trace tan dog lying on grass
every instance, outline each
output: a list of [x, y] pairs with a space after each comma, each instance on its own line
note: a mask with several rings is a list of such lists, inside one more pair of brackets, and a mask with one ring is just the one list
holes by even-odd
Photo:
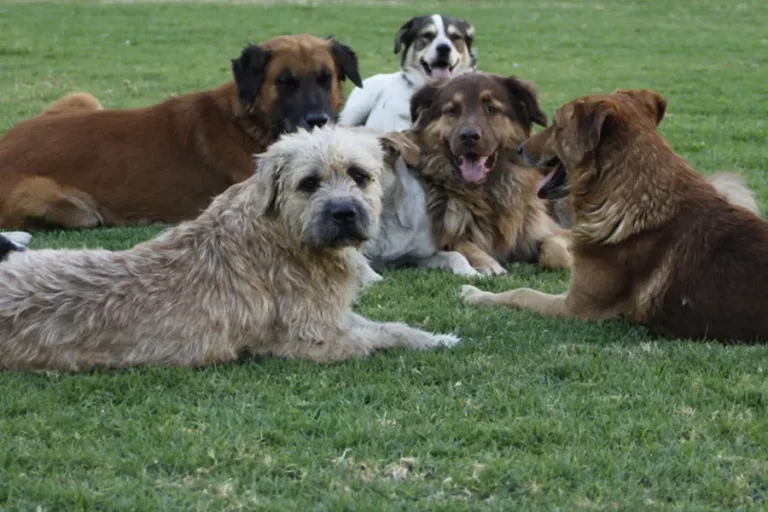
[[359, 286], [357, 275], [362, 257], [356, 248], [377, 233], [381, 196], [379, 181], [384, 152], [378, 137], [333, 126], [284, 136], [258, 158], [258, 174], [220, 194], [196, 220], [185, 222], [159, 237], [122, 252], [99, 250], [48, 250], [14, 253], [0, 267], [0, 368], [34, 370], [83, 370], [94, 367], [121, 367], [141, 364], [198, 365], [232, 361], [244, 352], [324, 362], [369, 355], [376, 350], [399, 346], [423, 349], [459, 343], [453, 335], [435, 335], [397, 323], [374, 323], [349, 310]]
[[528, 164], [552, 169], [540, 186], [539, 195], [550, 199], [569, 195], [573, 217], [573, 266], [569, 290], [562, 295], [551, 295], [525, 288], [494, 294], [467, 285], [462, 288], [464, 303], [481, 306], [500, 305], [530, 310], [547, 316], [606, 319], [622, 317], [667, 337], [737, 341], [768, 341], [768, 319], [765, 293], [768, 288], [768, 223], [757, 216], [754, 198], [738, 176], [722, 173], [707, 180], [680, 157], [656, 130], [666, 111], [666, 100], [651, 90], [622, 90], [609, 95], [586, 96], [566, 104], [557, 111], [553, 125], [523, 143], [518, 150]]

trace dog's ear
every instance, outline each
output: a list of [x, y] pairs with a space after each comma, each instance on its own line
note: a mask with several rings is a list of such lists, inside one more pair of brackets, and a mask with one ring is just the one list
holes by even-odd
[[434, 105], [434, 101], [440, 88], [440, 82], [431, 82], [417, 90], [413, 95], [410, 101], [410, 114], [412, 123], [414, 128], [422, 129], [433, 116], [428, 114], [433, 110]]
[[516, 113], [526, 125], [526, 128], [531, 129], [533, 122], [546, 128], [547, 124], [547, 115], [542, 111], [538, 101], [535, 86], [532, 82], [521, 80], [514, 76], [509, 76], [503, 79], [503, 82], [508, 91]]
[[232, 60], [232, 71], [237, 88], [240, 101], [245, 107], [253, 104], [262, 86], [266, 73], [266, 69], [272, 55], [270, 51], [266, 51], [255, 45], [249, 45], [242, 52], [240, 57]]
[[572, 114], [578, 130], [578, 141], [580, 150], [582, 157], [588, 153], [594, 151], [606, 137], [608, 137], [616, 126], [619, 119], [619, 106], [615, 101], [607, 100], [600, 100], [588, 102], [584, 101], [576, 103]]
[[256, 191], [258, 195], [256, 207], [258, 212], [268, 217], [276, 216], [279, 212], [279, 208], [278, 199], [282, 180], [281, 179], [283, 169], [287, 164], [287, 158], [280, 154], [272, 147], [272, 151], [268, 148], [267, 152], [255, 155], [253, 156], [256, 169]]
[[400, 155], [409, 167], [417, 167], [420, 162], [420, 151], [417, 145], [409, 139], [406, 133], [395, 131], [380, 134], [379, 140], [385, 152], [385, 160], [392, 165]]
[[406, 49], [412, 42], [413, 38], [411, 32], [414, 22], [414, 17], [402, 25], [396, 34], [394, 40], [394, 53], [398, 55], [405, 45]]
[[462, 19], [456, 21], [456, 23], [459, 29], [461, 30], [465, 37], [465, 42], [471, 58], [471, 66], [473, 69], [477, 67], [477, 63], [478, 61], [476, 52], [473, 48], [475, 36], [475, 28], [469, 21]]
[[621, 94], [629, 97], [641, 104], [658, 126], [663, 119], [665, 115], [667, 107], [667, 100], [661, 95], [653, 90], [645, 89], [617, 89], [611, 94]]
[[331, 43], [331, 51], [338, 68], [340, 70], [339, 77], [342, 81], [348, 78], [359, 88], [363, 88], [363, 84], [359, 72], [357, 56], [351, 48], [335, 40], [332, 35], [327, 38]]

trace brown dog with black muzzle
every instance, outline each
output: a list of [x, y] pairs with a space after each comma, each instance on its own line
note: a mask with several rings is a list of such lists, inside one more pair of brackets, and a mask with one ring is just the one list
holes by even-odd
[[427, 206], [438, 249], [462, 253], [477, 271], [485, 275], [498, 275], [506, 272], [502, 264], [512, 261], [537, 262], [544, 268], [568, 268], [572, 262], [567, 247], [567, 233], [548, 215], [546, 202], [535, 195], [541, 177], [540, 171], [524, 164], [516, 151], [517, 145], [530, 136], [534, 123], [546, 126], [546, 117], [539, 107], [534, 86], [513, 76], [507, 77], [482, 73], [469, 73], [423, 87], [412, 98], [411, 113], [414, 124], [409, 134], [419, 147], [421, 155], [419, 174], [427, 196]]
[[98, 100], [88, 93], [76, 93], [58, 100], [41, 115], [23, 121], [6, 132], [0, 142], [0, 228], [34, 229], [49, 228], [85, 228], [114, 225], [135, 225], [156, 222], [176, 222], [195, 218], [217, 194], [253, 175], [253, 155], [262, 152], [282, 134], [301, 128], [312, 129], [336, 118], [343, 102], [343, 81], [347, 78], [361, 86], [356, 55], [350, 48], [330, 38], [297, 35], [276, 37], [258, 46], [248, 45], [232, 63], [234, 80], [211, 90], [173, 97], [157, 105], [139, 109], [104, 110]]
[[648, 90], [620, 90], [608, 95], [587, 96], [568, 103], [557, 110], [553, 125], [522, 144], [519, 151], [529, 164], [553, 168], [538, 193], [546, 198], [569, 195], [574, 224], [572, 230], [574, 263], [568, 292], [555, 296], [525, 288], [494, 294], [466, 286], [461, 289], [464, 303], [483, 306], [498, 305], [527, 309], [547, 316], [601, 319], [625, 318], [666, 337], [752, 342], [768, 340], [765, 292], [768, 287], [768, 224], [753, 212], [726, 198], [752, 197], [736, 175], [721, 174], [719, 179], [710, 181], [695, 171], [659, 134], [656, 127], [665, 114], [667, 101], [658, 94]]

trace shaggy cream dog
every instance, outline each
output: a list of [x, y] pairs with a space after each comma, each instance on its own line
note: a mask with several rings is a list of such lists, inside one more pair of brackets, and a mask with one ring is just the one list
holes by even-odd
[[196, 220], [183, 223], [161, 236], [123, 252], [100, 250], [45, 250], [14, 253], [0, 267], [0, 368], [34, 370], [83, 370], [94, 367], [121, 367], [141, 364], [196, 365], [232, 361], [244, 352], [325, 362], [370, 355], [374, 350], [400, 346], [422, 349], [459, 343], [454, 335], [435, 335], [397, 323], [373, 323], [349, 310], [359, 287], [360, 254], [356, 248], [377, 233], [381, 196], [379, 177], [384, 161], [379, 137], [337, 127], [326, 127], [283, 137], [258, 158], [258, 174], [222, 193]]

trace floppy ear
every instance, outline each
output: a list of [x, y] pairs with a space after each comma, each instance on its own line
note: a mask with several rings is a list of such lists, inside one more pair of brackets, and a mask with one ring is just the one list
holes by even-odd
[[578, 128], [578, 138], [580, 150], [583, 154], [593, 151], [599, 146], [600, 142], [608, 136], [618, 120], [619, 111], [619, 107], [616, 102], [609, 100], [599, 100], [601, 101], [579, 103], [575, 106], [573, 114]]
[[357, 57], [354, 51], [349, 47], [336, 41], [332, 35], [327, 38], [331, 43], [331, 50], [335, 61], [340, 71], [340, 79], [344, 80], [348, 78], [359, 88], [363, 88], [362, 80], [359, 73]]
[[385, 160], [392, 165], [401, 155], [406, 164], [410, 167], [415, 167], [419, 165], [420, 161], [420, 152], [418, 147], [415, 143], [411, 141], [405, 133], [396, 131], [380, 134], [379, 140], [385, 152]]
[[395, 36], [394, 43], [394, 53], [399, 54], [404, 45], [407, 47], [412, 41], [411, 37], [405, 38], [411, 30], [413, 25], [413, 18], [402, 25], [398, 31]]
[[667, 107], [667, 100], [661, 95], [653, 90], [645, 89], [617, 89], [611, 94], [620, 94], [628, 96], [642, 105], [649, 114], [655, 120], [657, 127], [663, 119], [665, 115]]
[[434, 82], [423, 86], [414, 93], [410, 102], [410, 110], [411, 120], [414, 125], [422, 129], [426, 119], [424, 113], [432, 107], [436, 96], [440, 86], [440, 82], [434, 83]]
[[238, 95], [242, 104], [247, 106], [252, 104], [256, 98], [264, 81], [266, 68], [272, 55], [270, 51], [266, 51], [255, 45], [249, 45], [242, 52], [240, 58], [232, 60], [232, 70], [238, 91]]
[[273, 150], [253, 156], [256, 167], [256, 182], [255, 186], [258, 199], [256, 207], [258, 212], [269, 217], [277, 215], [279, 212], [278, 198], [281, 185], [281, 177], [283, 169], [287, 164], [287, 158]]
[[477, 55], [473, 48], [474, 41], [475, 35], [475, 29], [473, 25], [468, 21], [463, 19], [457, 20], [457, 26], [462, 30], [465, 35], [465, 40], [471, 59], [471, 66], [473, 69], [477, 67], [477, 61], [478, 63]]
[[502, 80], [509, 93], [514, 106], [517, 113], [522, 116], [521, 120], [525, 123], [527, 128], [532, 128], [532, 122], [544, 127], [548, 126], [546, 114], [542, 111], [537, 99], [537, 95], [535, 87], [533, 83], [521, 80], [514, 76], [510, 76]]

